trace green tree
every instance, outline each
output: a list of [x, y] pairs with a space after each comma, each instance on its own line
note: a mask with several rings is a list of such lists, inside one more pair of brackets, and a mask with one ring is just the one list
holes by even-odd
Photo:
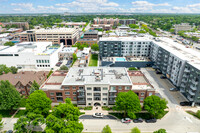
[[60, 70], [68, 70], [68, 67], [64, 65], [63, 64], [60, 68]]
[[144, 104], [144, 109], [148, 111], [153, 117], [155, 117], [159, 115], [164, 113], [164, 109], [168, 108], [167, 107], [167, 101], [165, 99], [161, 99], [160, 97], [153, 95], [151, 96], [150, 96], [146, 98], [145, 97]]
[[131, 133], [141, 133], [141, 132], [137, 127], [133, 127], [135, 128], [131, 129]]
[[49, 77], [53, 72], [51, 69], [47, 76], [48, 79]]
[[91, 49], [95, 51], [99, 51], [99, 45], [97, 44], [92, 44], [91, 47]]
[[118, 93], [118, 94], [115, 100], [116, 100], [115, 105], [116, 105], [116, 109], [122, 111], [124, 111], [124, 117], [126, 117], [127, 113], [130, 112], [135, 112], [133, 113], [141, 111], [141, 108], [140, 101], [137, 95], [132, 91], [127, 91], [129, 92], [122, 92]]
[[158, 131], [154, 131], [153, 133], [167, 133], [165, 129], [159, 129]]
[[27, 100], [26, 101], [26, 108], [27, 112], [32, 112], [37, 114], [41, 114], [45, 116], [47, 116], [49, 113], [50, 108], [51, 110], [51, 103], [52, 101], [46, 96], [45, 92], [44, 92], [41, 90], [37, 90], [35, 91], [31, 94], [29, 96]]
[[2, 79], [0, 82], [0, 100], [1, 98], [0, 103], [0, 110], [10, 110], [17, 109], [19, 106], [21, 101], [21, 97], [19, 93], [13, 85], [7, 80], [3, 81]]
[[8, 42], [4, 43], [4, 46], [12, 46], [16, 45], [12, 42]]
[[36, 126], [39, 126], [45, 123], [45, 121], [43, 115], [40, 114], [30, 113], [25, 116], [21, 116], [17, 121], [18, 122], [14, 124], [14, 129], [16, 133], [27, 132], [32, 132]]
[[3, 124], [2, 117], [0, 114], [0, 131], [3, 127]]
[[74, 52], [72, 56], [73, 58], [73, 63], [77, 60], [77, 56]]
[[10, 69], [13, 74], [16, 74], [18, 72], [18, 68], [17, 68], [13, 66], [11, 66]]
[[138, 29], [140, 27], [138, 25], [134, 24], [129, 24], [129, 27], [134, 29]]
[[34, 88], [35, 90], [39, 90], [40, 85], [34, 80], [31, 86], [31, 88]]
[[5, 65], [1, 64], [3, 65], [0, 65], [0, 75], [4, 74], [3, 73], [7, 74], [7, 73], [11, 72], [10, 68], [9, 68]]
[[200, 111], [199, 109], [196, 113], [197, 117], [200, 118]]
[[65, 98], [65, 103], [61, 103], [56, 107], [53, 108], [52, 112], [46, 119], [46, 125], [45, 132], [49, 133], [66, 132], [70, 132], [81, 133], [83, 129], [83, 124], [78, 122], [79, 121], [78, 117], [79, 118], [80, 113], [79, 109], [72, 104], [70, 99], [68, 97], [66, 100]]
[[107, 125], [103, 128], [102, 133], [112, 133], [111, 128], [110, 129], [109, 125]]

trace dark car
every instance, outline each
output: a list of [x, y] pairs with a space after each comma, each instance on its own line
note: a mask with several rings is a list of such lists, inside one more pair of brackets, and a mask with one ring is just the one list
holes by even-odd
[[156, 71], [156, 74], [163, 74], [159, 71]]
[[185, 101], [184, 102], [180, 102], [180, 105], [183, 106], [191, 106], [193, 104], [191, 102]]
[[61, 62], [59, 62], [55, 64], [57, 65], [56, 66], [60, 67], [59, 66], [63, 63]]
[[164, 76], [159, 77], [162, 79], [166, 79], [166, 77]]
[[13, 133], [13, 131], [11, 130], [9, 130], [5, 133]]
[[133, 122], [136, 123], [142, 123], [143, 121], [143, 119], [141, 118], [136, 118], [138, 119], [134, 119]]
[[148, 123], [154, 123], [158, 120], [155, 118], [151, 119], [147, 119], [145, 120], [147, 124]]

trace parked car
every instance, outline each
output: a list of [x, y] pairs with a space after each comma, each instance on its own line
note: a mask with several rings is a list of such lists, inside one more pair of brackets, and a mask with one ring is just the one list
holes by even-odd
[[168, 90], [173, 91], [177, 91], [177, 88], [171, 88]]
[[60, 67], [59, 66], [63, 63], [61, 62], [59, 62], [55, 64], [57, 65], [56, 66]]
[[166, 79], [166, 76], [162, 76], [159, 78], [163, 79]]
[[156, 71], [156, 74], [163, 74], [159, 71]]
[[143, 121], [143, 119], [141, 118], [136, 118], [138, 119], [134, 119], [133, 122], [136, 123], [142, 123]]
[[129, 118], [124, 118], [120, 121], [123, 123], [131, 123], [131, 119]]
[[103, 118], [103, 113], [95, 113], [94, 112], [93, 117], [102, 118]]
[[148, 123], [153, 123], [157, 122], [157, 119], [155, 118], [151, 118], [153, 119], [147, 119], [145, 120], [147, 124]]
[[13, 133], [13, 131], [11, 130], [9, 130], [5, 133]]
[[180, 102], [180, 105], [183, 106], [191, 106], [193, 104], [191, 102], [185, 101], [184, 102]]

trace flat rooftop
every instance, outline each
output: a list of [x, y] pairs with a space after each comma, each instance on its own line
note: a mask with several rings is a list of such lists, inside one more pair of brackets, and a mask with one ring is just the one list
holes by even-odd
[[132, 83], [128, 75], [126, 68], [119, 68], [111, 67], [113, 68], [107, 67], [84, 67], [86, 68], [71, 67], [67, 75], [62, 83], [62, 85], [84, 85], [91, 84], [89, 85], [98, 84], [115, 85], [132, 85]]
[[158, 38], [162, 41], [152, 41], [156, 44], [168, 51], [172, 54], [178, 57], [183, 60], [185, 60], [190, 64], [198, 69], [200, 69], [200, 52], [195, 50], [191, 48], [187, 48], [186, 46], [179, 43], [173, 41], [173, 40], [166, 37], [162, 37], [164, 38]]
[[35, 30], [35, 33], [38, 34], [44, 34], [45, 33], [54, 34], [58, 33], [56, 34], [70, 34], [78, 30], [74, 28], [54, 28], [52, 29], [39, 29]]
[[83, 34], [98, 34], [98, 30], [88, 30]]
[[144, 37], [102, 37], [98, 40], [101, 41], [153, 41], [149, 39], [150, 38]]

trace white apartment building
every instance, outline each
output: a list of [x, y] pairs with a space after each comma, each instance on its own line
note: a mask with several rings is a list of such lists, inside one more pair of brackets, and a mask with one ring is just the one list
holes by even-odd
[[4, 64], [8, 66], [8, 67], [13, 66], [24, 69], [49, 69], [53, 67], [54, 67], [58, 60], [58, 52], [62, 50], [63, 44], [60, 44], [60, 47], [50, 47], [52, 46], [52, 42], [24, 42], [22, 43], [16, 44], [15, 46], [9, 47], [8, 46], [0, 48], [0, 58], [1, 64]]

